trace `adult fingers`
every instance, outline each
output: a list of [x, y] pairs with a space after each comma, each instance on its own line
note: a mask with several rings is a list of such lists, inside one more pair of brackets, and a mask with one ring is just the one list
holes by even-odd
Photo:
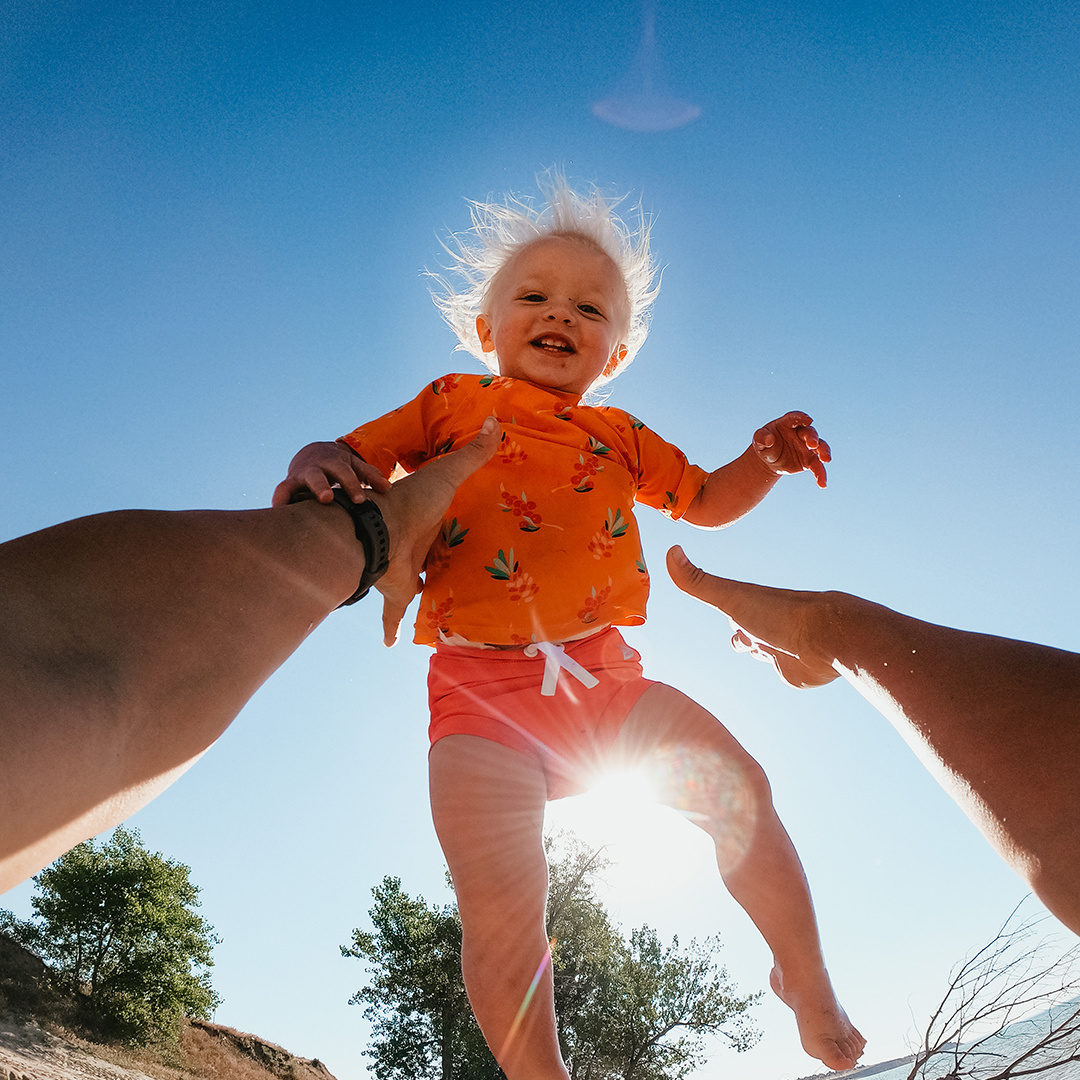
[[391, 648], [398, 640], [400, 624], [408, 607], [408, 603], [401, 603], [400, 598], [395, 595], [384, 595], [382, 620], [384, 635], [384, 645]]

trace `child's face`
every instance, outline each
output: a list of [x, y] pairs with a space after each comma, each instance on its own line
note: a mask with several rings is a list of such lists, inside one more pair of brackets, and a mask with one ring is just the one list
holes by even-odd
[[625, 353], [619, 339], [629, 317], [625, 283], [613, 260], [603, 252], [572, 238], [552, 236], [540, 239], [519, 251], [499, 272], [488, 295], [488, 312], [477, 319], [477, 330], [484, 352], [495, 352], [501, 374], [565, 392], [582, 395], [602, 373], [615, 367]]

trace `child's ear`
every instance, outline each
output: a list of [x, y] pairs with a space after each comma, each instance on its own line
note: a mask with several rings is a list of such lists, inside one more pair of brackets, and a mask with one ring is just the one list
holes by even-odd
[[490, 324], [486, 316], [481, 314], [476, 319], [476, 329], [483, 352], [494, 352], [495, 348]]
[[619, 345], [609, 359], [602, 374], [606, 377], [614, 373], [618, 367], [626, 357], [628, 351], [625, 345]]

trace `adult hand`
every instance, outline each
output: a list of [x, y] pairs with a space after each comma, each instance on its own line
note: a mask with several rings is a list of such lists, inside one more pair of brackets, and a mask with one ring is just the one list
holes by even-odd
[[813, 642], [813, 620], [820, 612], [824, 594], [799, 592], [754, 585], [713, 576], [693, 565], [679, 546], [669, 549], [666, 560], [669, 574], [677, 587], [726, 614], [733, 629], [732, 646], [736, 651], [747, 652], [758, 660], [772, 664], [784, 681], [799, 689], [825, 685], [840, 676], [827, 658], [815, 650]]
[[375, 586], [384, 596], [383, 616], [384, 644], [390, 647], [396, 642], [401, 619], [412, 600], [423, 587], [419, 576], [428, 552], [437, 535], [444, 516], [460, 483], [488, 461], [497, 449], [501, 438], [499, 422], [493, 417], [488, 417], [472, 442], [453, 452], [434, 459], [415, 472], [394, 483], [387, 494], [368, 492], [368, 498], [377, 503], [387, 523], [391, 539], [391, 556], [388, 570]]

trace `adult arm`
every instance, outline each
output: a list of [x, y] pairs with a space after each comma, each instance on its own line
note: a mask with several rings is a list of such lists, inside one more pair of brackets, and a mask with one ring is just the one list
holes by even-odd
[[[38, 871], [73, 845], [125, 819], [169, 785], [216, 740], [254, 692], [329, 612], [354, 591], [365, 564], [349, 515], [337, 505], [309, 501], [260, 511], [119, 511], [75, 520], [0, 544], [0, 892]], [[497, 425], [489, 424], [473, 443], [402, 480], [384, 495], [371, 494], [381, 507], [391, 537], [391, 566], [378, 586], [392, 599], [391, 619], [414, 582], [457, 484], [490, 457], [498, 443]]]
[[678, 587], [726, 613], [735, 630], [733, 644], [773, 663], [784, 679], [796, 686], [815, 686], [842, 676], [895, 726], [918, 756], [989, 841], [1065, 925], [1080, 934], [1080, 690], [1080, 655], [1057, 648], [929, 624], [850, 594], [776, 589], [715, 577], [692, 565], [678, 547], [668, 553], [668, 570]]

